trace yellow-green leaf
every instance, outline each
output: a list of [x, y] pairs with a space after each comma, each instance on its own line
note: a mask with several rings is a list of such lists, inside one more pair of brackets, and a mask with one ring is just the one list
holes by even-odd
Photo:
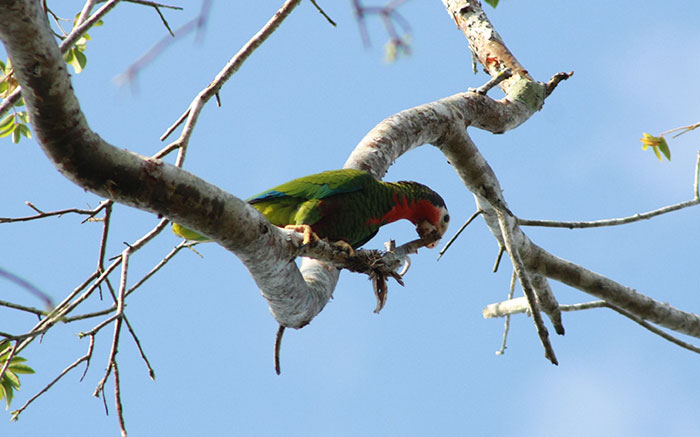
[[1, 120], [0, 121], [0, 131], [4, 130], [9, 126], [13, 124], [14, 124], [14, 114], [9, 114]]
[[664, 136], [654, 136], [647, 133], [643, 133], [643, 137], [639, 140], [642, 142], [642, 150], [647, 150], [650, 146], [654, 153], [661, 162], [663, 159], [661, 153], [669, 160], [671, 155], [669, 146]]
[[0, 131], [0, 138], [13, 134], [17, 126], [14, 122], [14, 117], [13, 119], [13, 123]]

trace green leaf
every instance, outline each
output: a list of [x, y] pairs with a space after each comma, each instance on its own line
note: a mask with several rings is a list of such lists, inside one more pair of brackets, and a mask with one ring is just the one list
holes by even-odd
[[15, 373], [10, 371], [8, 369], [3, 376], [3, 381], [6, 380], [16, 389], [19, 389], [20, 385], [20, 383], [19, 379]]
[[31, 131], [26, 124], [18, 124], [17, 127], [21, 135], [25, 136], [26, 138], [31, 139], [32, 137]]
[[9, 370], [17, 374], [34, 374], [35, 372], [32, 368], [25, 364], [13, 364], [9, 366]]
[[647, 133], [643, 133], [643, 137], [639, 140], [642, 142], [642, 150], [647, 150], [650, 146], [654, 153], [659, 160], [663, 161], [661, 153], [670, 161], [670, 149], [666, 140], [664, 136], [654, 136]]
[[18, 118], [19, 116], [20, 121], [26, 124], [29, 123], [29, 116], [28, 112], [24, 111], [21, 111], [17, 112], [17, 114]]
[[0, 131], [4, 130], [5, 129], [9, 126], [15, 123], [14, 119], [15, 115], [13, 114], [9, 114], [1, 120], [0, 121]]
[[13, 388], [4, 377], [0, 384], [0, 390], [1, 394], [0, 399], [5, 398], [6, 402], [6, 410], [9, 409], [12, 399], [14, 395]]
[[[83, 52], [79, 50], [75, 52], [75, 57], [79, 66], [80, 72], [76, 67], [76, 73], [80, 73], [85, 68], [87, 61], [87, 59]], [[75, 69], [75, 65], [73, 65], [74, 67]]]
[[20, 140], [21, 136], [20, 135], [20, 130], [15, 128], [12, 133], [12, 142], [16, 144], [18, 144]]
[[494, 10], [497, 6], [499, 2], [499, 0], [485, 0], [487, 4], [488, 4], [494, 8]]
[[671, 156], [670, 149], [665, 139], [665, 138], [662, 137], [663, 140], [659, 147], [660, 150], [669, 161], [671, 160]]
[[4, 74], [6, 70], [6, 68], [5, 63], [2, 61], [0, 61], [0, 71]]
[[20, 107], [25, 105], [24, 98], [22, 97], [19, 98], [17, 102], [14, 106], [16, 107]]
[[71, 48], [62, 56], [64, 57], [64, 61], [69, 64], [73, 64], [72, 63], [74, 59], [74, 53], [73, 55], [74, 50], [75, 49]]
[[0, 130], [0, 138], [13, 134], [17, 126], [18, 125], [14, 123], [14, 119], [13, 118], [13, 123], [9, 126], [6, 128], [2, 130]]

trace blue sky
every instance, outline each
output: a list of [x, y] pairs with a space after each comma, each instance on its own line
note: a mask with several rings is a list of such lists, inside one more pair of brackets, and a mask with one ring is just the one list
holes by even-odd
[[[307, 328], [286, 333], [282, 351], [282, 376], [274, 375], [271, 351], [276, 325], [251, 278], [236, 257], [213, 244], [198, 247], [204, 258], [185, 251], [129, 300], [126, 311], [157, 374], [151, 382], [132, 342], [123, 336], [119, 356], [126, 424], [131, 435], [439, 435], [614, 436], [697, 435], [700, 430], [700, 383], [696, 377], [700, 357], [666, 342], [609, 310], [564, 314], [566, 336], [552, 338], [560, 366], [546, 362], [531, 321], [523, 315], [513, 318], [506, 354], [498, 357], [503, 321], [482, 319], [482, 307], [506, 298], [511, 269], [505, 261], [496, 275], [490, 272], [498, 247], [481, 220], [474, 222], [438, 263], [436, 249], [416, 255], [404, 289], [391, 283], [387, 305], [380, 315], [373, 314], [374, 298], [367, 278], [343, 272], [333, 300]], [[526, 124], [501, 136], [470, 130], [476, 143], [497, 174], [512, 212], [524, 218], [587, 220], [627, 216], [691, 198], [698, 134], [692, 133], [671, 141], [673, 161], [661, 163], [638, 142], [643, 132], [656, 133], [698, 121], [700, 5], [693, 2], [504, 2], [496, 9], [485, 9], [510, 48], [536, 79], [545, 81], [557, 71], [576, 71]], [[298, 176], [339, 167], [367, 131], [390, 114], [480, 85], [488, 78], [473, 74], [466, 43], [439, 1], [410, 1], [401, 10], [411, 26], [413, 54], [389, 65], [383, 62], [384, 32], [377, 18], [369, 21], [372, 48], [364, 48], [348, 1], [320, 3], [339, 25], [330, 27], [306, 1], [224, 87], [220, 109], [213, 102], [204, 110], [191, 143], [186, 168], [242, 198]], [[204, 40], [196, 44], [190, 36], [172, 47], [139, 75], [134, 87], [118, 87], [113, 79], [165, 34], [155, 11], [127, 3], [118, 6], [90, 36], [87, 69], [72, 81], [91, 127], [112, 144], [150, 156], [162, 147], [157, 137], [182, 113], [191, 100], [282, 3], [266, 2], [215, 2]], [[578, 231], [528, 228], [524, 230], [539, 246], [692, 313], [700, 311], [698, 208], [623, 227]], [[58, 301], [95, 269], [101, 226], [69, 215], [56, 219], [0, 226], [0, 266], [25, 277]], [[91, 394], [106, 364], [112, 329], [105, 329], [99, 339], [86, 380], [78, 382], [82, 369], [70, 374], [22, 414], [18, 423], [0, 420], [0, 435], [117, 435], [111, 382], [106, 390], [110, 416]], [[26, 200], [45, 210], [96, 205], [100, 200], [62, 177], [32, 140], [15, 145], [3, 139], [0, 178], [0, 217], [30, 215]], [[438, 151], [427, 145], [397, 160], [386, 180], [413, 179], [429, 185], [444, 196], [455, 223], [449, 234], [475, 211], [474, 200]], [[19, 406], [88, 348], [75, 334], [93, 327], [95, 320], [56, 328], [22, 353], [38, 373], [25, 377], [12, 409]], [[108, 253], [113, 256], [156, 224], [156, 216], [118, 206], [114, 212]], [[134, 283], [179, 241], [166, 232], [132, 258], [129, 282]], [[411, 224], [398, 223], [384, 229], [368, 246], [379, 247], [391, 236], [401, 242], [415, 237]], [[34, 318], [2, 309], [0, 331], [20, 332], [33, 326]], [[40, 305], [22, 290], [6, 282], [0, 289], [0, 299]], [[594, 300], [583, 293], [552, 283], [561, 304]], [[185, 12], [164, 12], [174, 27], [196, 15], [200, 2], [185, 2]], [[56, 13], [72, 17], [82, 2], [62, 1]], [[87, 305], [95, 310], [107, 305], [97, 299]]]

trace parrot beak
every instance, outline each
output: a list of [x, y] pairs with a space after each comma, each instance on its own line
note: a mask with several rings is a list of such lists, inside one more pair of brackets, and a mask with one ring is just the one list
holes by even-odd
[[438, 242], [442, 236], [442, 233], [432, 224], [428, 220], [423, 220], [416, 225], [416, 230], [422, 241], [428, 242], [425, 246], [429, 248], [433, 248], [436, 247]]

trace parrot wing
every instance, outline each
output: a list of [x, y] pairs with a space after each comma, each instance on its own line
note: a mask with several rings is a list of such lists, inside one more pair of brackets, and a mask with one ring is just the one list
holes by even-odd
[[323, 199], [330, 196], [358, 191], [361, 190], [374, 181], [369, 173], [359, 170], [342, 169], [344, 170], [333, 170], [320, 173], [299, 178], [270, 189], [251, 197], [247, 201], [252, 204], [276, 199], [291, 198], [296, 198], [300, 202], [315, 199]]
[[[302, 224], [313, 225], [324, 217], [323, 204], [334, 196], [357, 192], [363, 190], [375, 181], [369, 173], [358, 170], [344, 169], [342, 170], [332, 170], [299, 178], [265, 191], [248, 199], [249, 203], [257, 209], [272, 223], [278, 226], [283, 226], [293, 224]], [[337, 196], [331, 203], [335, 204], [338, 200]]]

